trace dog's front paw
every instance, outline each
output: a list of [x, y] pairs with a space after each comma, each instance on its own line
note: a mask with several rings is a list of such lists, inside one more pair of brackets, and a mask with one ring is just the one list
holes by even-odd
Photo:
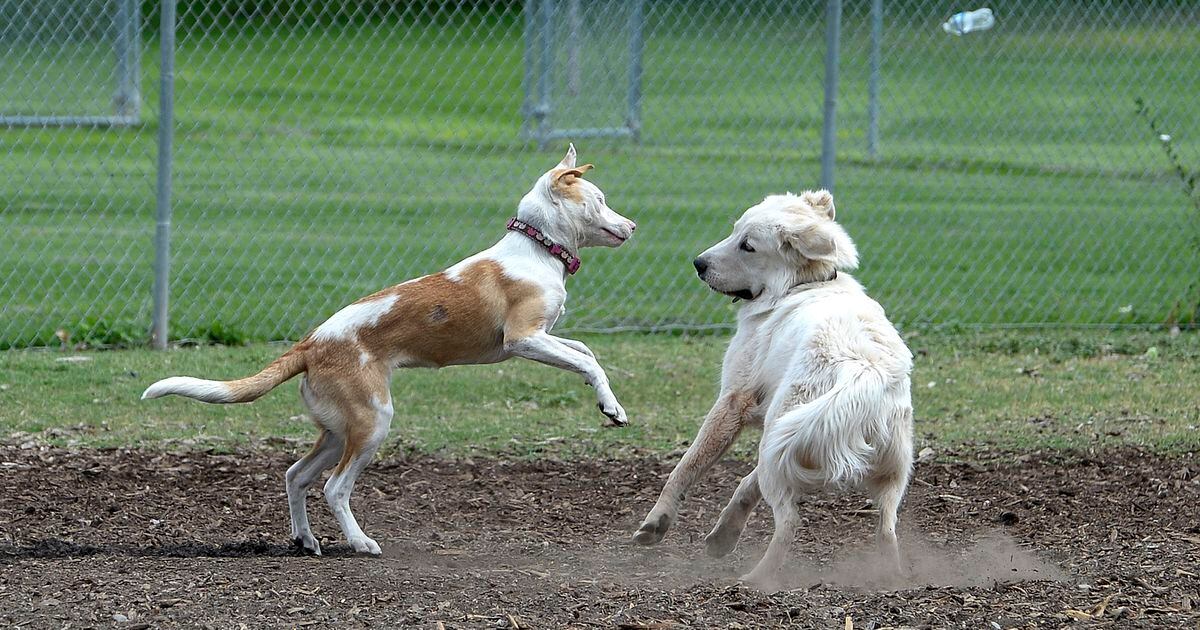
[[641, 525], [633, 537], [634, 542], [647, 546], [656, 544], [662, 540], [667, 532], [672, 523], [672, 519], [665, 513], [657, 516], [651, 514]]
[[351, 539], [348, 541], [356, 553], [367, 554], [377, 556], [382, 554], [381, 548], [375, 540], [365, 537]]
[[738, 578], [739, 585], [768, 593], [772, 593], [778, 591], [780, 587], [778, 576], [772, 572], [766, 571], [761, 571], [756, 567], [754, 570]]
[[619, 403], [613, 402], [607, 405], [599, 402], [598, 407], [603, 414], [608, 418], [612, 426], [622, 427], [628, 425], [628, 419], [624, 410]]
[[294, 536], [293, 541], [294, 546], [301, 549], [307, 553], [318, 556], [322, 555], [320, 546], [318, 542], [311, 532]]
[[713, 558], [721, 558], [729, 554], [736, 547], [739, 537], [740, 532], [732, 530], [732, 528], [721, 528], [718, 526], [705, 537], [705, 550], [707, 555]]

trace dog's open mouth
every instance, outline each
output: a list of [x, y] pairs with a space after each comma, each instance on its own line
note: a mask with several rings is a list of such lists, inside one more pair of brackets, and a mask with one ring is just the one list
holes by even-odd
[[617, 233], [607, 228], [603, 228], [604, 231], [615, 239], [619, 243], [624, 243], [628, 238]]
[[743, 289], [736, 291], [723, 291], [722, 293], [733, 298], [733, 302], [737, 302], [739, 300], [751, 301], [757, 297], [757, 295], [753, 293], [748, 289]]

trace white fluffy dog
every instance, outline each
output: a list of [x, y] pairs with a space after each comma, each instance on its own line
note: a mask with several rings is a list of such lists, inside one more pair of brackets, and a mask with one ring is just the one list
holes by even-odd
[[857, 249], [843, 228], [834, 221], [835, 209], [831, 193], [820, 191], [771, 196], [745, 212], [730, 235], [694, 259], [697, 274], [716, 291], [747, 302], [738, 313], [738, 329], [725, 354], [720, 395], [692, 444], [670, 476], [658, 500], [633, 539], [642, 544], [658, 543], [676, 518], [685, 492], [726, 450], [746, 424], [763, 422], [757, 467], [743, 479], [706, 541], [708, 554], [719, 557], [733, 549], [754, 506], [764, 497], [774, 512], [775, 531], [764, 557], [743, 580], [759, 584], [772, 582], [784, 562], [798, 525], [797, 494], [824, 485], [858, 485], [864, 487], [879, 507], [878, 539], [882, 550], [901, 572], [896, 533], [897, 511], [908, 483], [912, 461], [911, 353], [881, 308], [845, 270], [857, 267]]

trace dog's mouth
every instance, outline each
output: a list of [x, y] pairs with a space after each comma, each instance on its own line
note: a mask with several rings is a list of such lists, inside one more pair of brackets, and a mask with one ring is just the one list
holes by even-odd
[[732, 297], [734, 303], [740, 300], [751, 301], [759, 296], [748, 289], [742, 289], [737, 291], [722, 291], [723, 294]]
[[630, 237], [621, 235], [606, 227], [601, 229], [613, 238], [618, 245], [623, 243]]

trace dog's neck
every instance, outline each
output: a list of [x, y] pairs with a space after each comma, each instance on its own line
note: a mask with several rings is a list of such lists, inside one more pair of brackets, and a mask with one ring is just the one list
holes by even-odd
[[564, 266], [567, 275], [572, 275], [577, 272], [581, 264], [581, 260], [572, 248], [554, 240], [537, 226], [529, 222], [513, 217], [508, 221], [506, 229], [527, 238], [540, 247]]
[[[843, 277], [852, 278], [849, 274], [840, 274], [836, 269], [832, 269], [827, 275], [814, 279], [807, 279], [796, 282], [781, 293], [770, 296], [761, 296], [753, 300], [747, 301], [738, 311], [739, 318], [744, 319], [755, 318], [769, 314], [783, 301], [804, 291], [823, 287]], [[854, 280], [850, 279], [851, 286], [855, 284]]]
[[835, 267], [827, 276], [821, 278], [802, 280], [795, 283], [785, 292], [785, 295], [789, 294], [799, 289], [808, 288], [809, 286], [833, 281], [838, 278], [838, 272]]

